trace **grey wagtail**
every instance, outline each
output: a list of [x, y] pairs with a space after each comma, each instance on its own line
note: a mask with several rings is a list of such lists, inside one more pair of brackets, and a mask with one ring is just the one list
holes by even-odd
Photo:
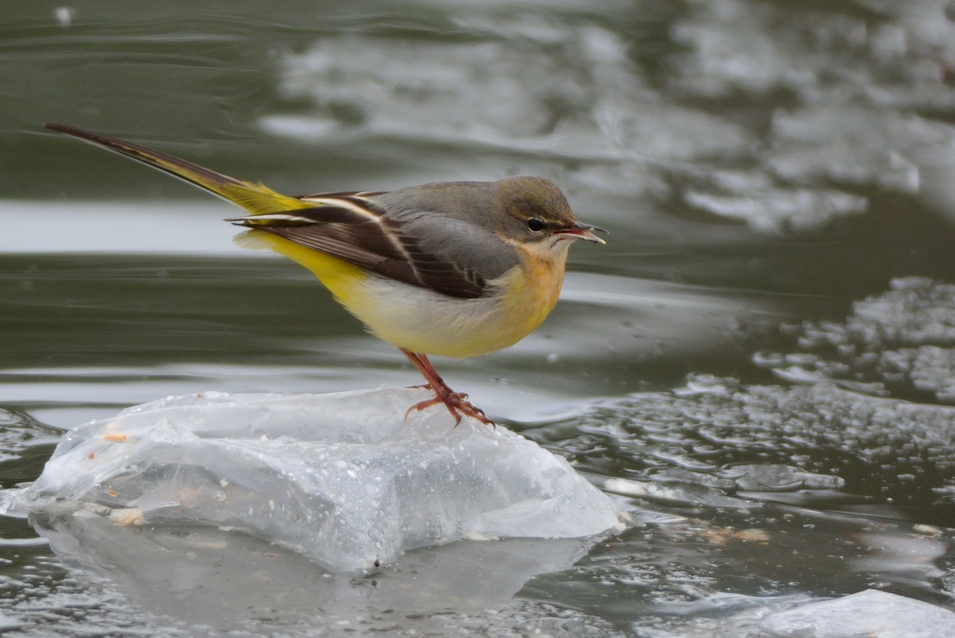
[[128, 142], [65, 125], [47, 124], [46, 128], [74, 136], [166, 172], [209, 191], [249, 211], [249, 215], [225, 220], [246, 228], [269, 247], [311, 270], [339, 303], [365, 324], [370, 332], [399, 348], [422, 374], [436, 398], [411, 406], [420, 410], [442, 402], [459, 424], [462, 413], [489, 425], [485, 412], [469, 402], [466, 394], [451, 390], [427, 359], [429, 354], [458, 358], [476, 357], [511, 346], [535, 329], [554, 307], [560, 293], [570, 239], [605, 243], [591, 232], [607, 230], [577, 220], [562, 192], [551, 181], [538, 177], [522, 176], [491, 182], [437, 182], [388, 192], [335, 192], [296, 197], [282, 195], [263, 185], [238, 180], [169, 155]]

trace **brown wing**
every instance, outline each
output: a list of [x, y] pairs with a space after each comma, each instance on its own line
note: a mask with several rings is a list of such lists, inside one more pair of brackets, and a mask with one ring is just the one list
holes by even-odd
[[317, 204], [314, 208], [292, 210], [285, 213], [249, 216], [228, 220], [240, 225], [270, 233], [397, 281], [429, 289], [451, 297], [467, 299], [480, 297], [487, 293], [487, 282], [471, 270], [462, 268], [422, 249], [417, 241], [401, 231], [400, 224], [390, 219], [370, 202], [362, 197], [365, 193], [335, 193], [310, 196], [305, 200]]

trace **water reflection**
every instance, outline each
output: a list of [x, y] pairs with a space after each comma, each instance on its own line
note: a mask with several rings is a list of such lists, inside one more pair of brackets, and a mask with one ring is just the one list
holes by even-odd
[[507, 605], [526, 581], [536, 574], [566, 569], [586, 553], [589, 543], [577, 540], [508, 540], [468, 541], [412, 552], [372, 575], [355, 578], [324, 572], [298, 554], [236, 532], [220, 531], [211, 527], [120, 527], [101, 517], [91, 514], [51, 522], [37, 521], [38, 529], [64, 561], [82, 566], [109, 579], [116, 587], [150, 612], [223, 631], [265, 631], [282, 624], [297, 626], [297, 633], [318, 628], [338, 631], [351, 626], [363, 632], [404, 630], [437, 631], [443, 623], [426, 618], [440, 613], [466, 614]]

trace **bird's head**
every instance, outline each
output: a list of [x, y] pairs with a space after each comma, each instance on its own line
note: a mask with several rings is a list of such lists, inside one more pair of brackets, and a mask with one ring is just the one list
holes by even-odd
[[522, 176], [496, 181], [498, 200], [501, 204], [502, 227], [499, 232], [507, 241], [542, 250], [552, 250], [565, 253], [570, 242], [565, 240], [580, 239], [604, 245], [604, 240], [595, 235], [594, 231], [607, 233], [606, 229], [579, 221], [575, 216], [561, 190], [552, 182], [544, 178], [529, 176]]

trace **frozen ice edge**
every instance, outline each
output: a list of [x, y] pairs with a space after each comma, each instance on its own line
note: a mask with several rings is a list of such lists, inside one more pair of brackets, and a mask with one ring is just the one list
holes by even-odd
[[870, 589], [836, 599], [812, 603], [792, 610], [772, 614], [760, 623], [760, 628], [771, 635], [786, 638], [834, 638], [871, 636], [877, 638], [955, 638], [955, 614], [948, 610], [932, 604], [883, 591]]
[[633, 520], [617, 504], [574, 471], [566, 461], [503, 427], [492, 428], [465, 417], [457, 428], [442, 405], [405, 415], [408, 407], [432, 395], [421, 389], [379, 389], [328, 394], [232, 394], [210, 392], [163, 399], [125, 409], [115, 417], [74, 427], [65, 435], [38, 479], [13, 499], [13, 510], [59, 516], [107, 516], [119, 525], [201, 523], [242, 530], [297, 551], [331, 571], [355, 573], [392, 560], [406, 550], [469, 538], [580, 538], [624, 527]]

